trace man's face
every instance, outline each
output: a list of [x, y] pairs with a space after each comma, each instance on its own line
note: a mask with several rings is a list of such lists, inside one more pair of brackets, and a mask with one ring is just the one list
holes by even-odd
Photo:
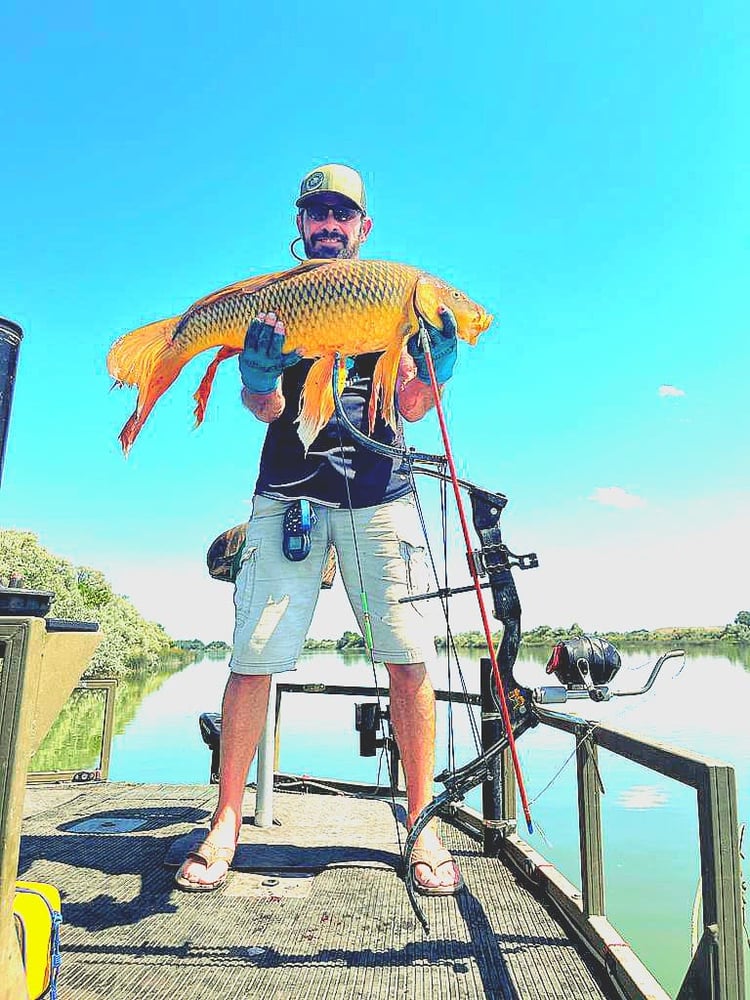
[[360, 246], [366, 239], [373, 222], [361, 213], [353, 203], [342, 197], [334, 194], [322, 194], [308, 200], [301, 209], [297, 217], [297, 226], [304, 243], [305, 253], [308, 258], [353, 258], [358, 256]]

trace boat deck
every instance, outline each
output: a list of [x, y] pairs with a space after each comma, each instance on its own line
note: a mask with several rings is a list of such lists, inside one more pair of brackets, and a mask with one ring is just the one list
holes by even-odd
[[27, 789], [19, 877], [54, 883], [63, 893], [61, 1000], [194, 1000], [263, 997], [272, 1000], [330, 998], [479, 998], [581, 1000], [612, 997], [561, 926], [499, 860], [484, 857], [475, 839], [448, 823], [440, 824], [443, 838], [461, 866], [467, 887], [454, 898], [422, 898], [432, 934], [426, 937], [411, 910], [399, 873], [399, 847], [390, 802], [370, 798], [275, 792], [275, 825], [267, 830], [253, 827], [254, 793], [248, 789], [244, 810], [246, 819], [233, 869], [225, 886], [211, 894], [179, 892], [171, 885], [175, 869], [200, 827], [205, 828], [217, 795], [214, 786], [104, 784], [31, 786]]

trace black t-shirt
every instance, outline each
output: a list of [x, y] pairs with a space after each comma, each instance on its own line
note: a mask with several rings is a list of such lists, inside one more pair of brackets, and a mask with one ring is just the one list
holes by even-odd
[[[394, 473], [394, 460], [376, 453], [353, 441], [334, 415], [311, 444], [306, 456], [297, 432], [296, 418], [299, 411], [300, 394], [312, 361], [304, 359], [285, 371], [282, 376], [282, 389], [286, 402], [283, 414], [269, 425], [262, 451], [256, 493], [281, 500], [303, 498], [338, 507], [365, 508], [392, 500], [412, 492], [410, 482], [404, 476]], [[365, 354], [351, 360], [341, 398], [344, 412], [355, 427], [381, 443], [403, 447], [403, 432], [400, 418], [396, 432], [385, 422], [378, 410], [372, 436], [368, 427], [368, 409], [372, 386], [372, 377], [378, 354]]]

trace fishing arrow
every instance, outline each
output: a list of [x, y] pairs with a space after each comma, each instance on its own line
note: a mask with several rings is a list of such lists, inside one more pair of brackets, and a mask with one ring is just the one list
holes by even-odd
[[472, 544], [454, 461], [430, 347], [429, 335], [421, 316], [419, 322], [420, 345], [424, 351], [430, 378], [430, 384], [444, 446], [446, 461], [453, 490], [465, 545], [468, 565], [478, 603], [483, 628], [507, 739], [522, 805], [529, 833], [533, 833], [532, 819], [504, 690], [501, 679], [488, 616], [477, 569], [473, 556]]

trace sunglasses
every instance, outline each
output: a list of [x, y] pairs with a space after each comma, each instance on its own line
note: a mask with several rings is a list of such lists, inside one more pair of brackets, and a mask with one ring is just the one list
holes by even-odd
[[305, 205], [305, 211], [310, 219], [317, 222], [327, 221], [330, 212], [332, 212], [335, 220], [341, 223], [350, 221], [360, 214], [360, 210], [355, 207], [343, 206], [339, 205], [333, 206], [320, 203]]

